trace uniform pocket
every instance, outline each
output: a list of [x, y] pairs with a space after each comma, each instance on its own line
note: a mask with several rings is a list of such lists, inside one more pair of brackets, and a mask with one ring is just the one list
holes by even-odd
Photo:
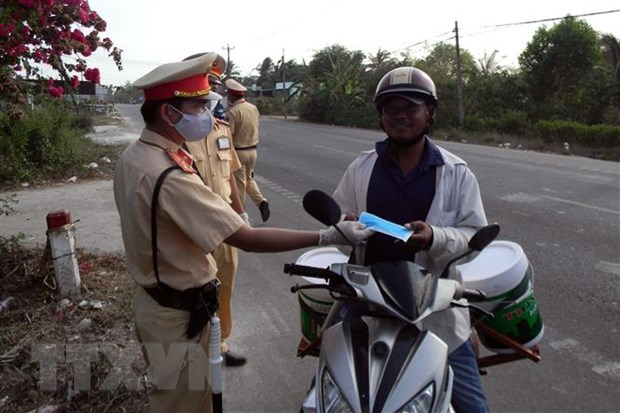
[[231, 169], [232, 155], [230, 150], [225, 151], [218, 151], [217, 154], [219, 162], [220, 168], [221, 173], [223, 178], [229, 178], [231, 174]]

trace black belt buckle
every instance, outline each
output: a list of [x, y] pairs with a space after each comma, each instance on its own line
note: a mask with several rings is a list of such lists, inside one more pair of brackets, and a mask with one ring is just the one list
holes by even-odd
[[221, 281], [220, 283], [219, 279], [215, 278], [200, 288], [202, 288], [202, 292], [206, 293], [211, 291], [215, 289], [218, 292], [221, 285]]

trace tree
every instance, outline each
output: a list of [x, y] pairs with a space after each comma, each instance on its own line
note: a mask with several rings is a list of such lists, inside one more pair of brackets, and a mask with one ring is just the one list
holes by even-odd
[[241, 76], [240, 72], [237, 66], [234, 61], [231, 60], [228, 62], [228, 66], [226, 72], [230, 78], [240, 78]]
[[[0, 94], [8, 111], [15, 115], [21, 114], [20, 105], [24, 103], [27, 86], [24, 80], [33, 78], [42, 79], [40, 65], [48, 65], [56, 71], [65, 84], [65, 89], [56, 87], [49, 78], [46, 91], [52, 96], [61, 97], [66, 90], [70, 93], [79, 85], [78, 74], [82, 73], [86, 79], [95, 83], [100, 83], [100, 73], [98, 68], [89, 68], [84, 58], [89, 56], [100, 47], [104, 48], [114, 60], [119, 70], [122, 70], [121, 52], [108, 37], [101, 39], [100, 34], [106, 30], [106, 23], [96, 11], [91, 10], [87, 0], [4, 0], [0, 9]], [[76, 59], [75, 63], [67, 63], [62, 59], [70, 55]]]
[[617, 81], [620, 81], [620, 41], [614, 36], [610, 34], [604, 34], [601, 38], [600, 42], [603, 56], [604, 60], [610, 68], [611, 72], [615, 77]]
[[387, 71], [394, 67], [396, 62], [389, 51], [383, 50], [380, 48], [375, 55], [368, 55], [369, 64], [367, 65], [367, 69], [371, 71], [381, 72], [387, 69]]
[[[439, 126], [458, 125], [458, 114], [457, 75], [456, 46], [451, 44], [440, 42], [433, 47], [425, 58], [417, 60], [414, 65], [429, 74], [436, 86], [440, 107], [438, 114], [437, 121]], [[460, 49], [461, 68], [461, 72], [464, 88], [464, 101], [465, 113], [470, 113], [470, 109], [472, 102], [472, 98], [468, 94], [467, 89], [470, 82], [470, 78], [475, 75], [477, 71], [475, 61], [470, 52], [464, 49]]]
[[256, 67], [256, 69], [259, 73], [259, 76], [256, 82], [258, 85], [264, 89], [270, 89], [274, 87], [274, 81], [272, 77], [275, 69], [275, 65], [273, 60], [269, 57], [266, 57], [261, 64]]
[[340, 124], [352, 124], [354, 118], [359, 118], [362, 109], [366, 109], [369, 105], [362, 80], [362, 75], [365, 70], [364, 61], [366, 56], [360, 51], [351, 51], [340, 45], [333, 45], [320, 50], [314, 54], [308, 68], [308, 76], [304, 80], [302, 116], [309, 120]]
[[610, 74], [609, 79], [609, 86], [607, 89], [609, 96], [609, 105], [606, 109], [604, 116], [605, 121], [616, 125], [620, 124], [620, 42], [616, 37], [610, 34], [604, 34], [601, 38], [600, 42], [606, 69]]
[[119, 86], [114, 89], [114, 98], [115, 102], [124, 103], [135, 103], [138, 97], [142, 97], [142, 91], [135, 88], [131, 82], [126, 82], [123, 86]]
[[490, 55], [484, 54], [483, 58], [477, 60], [479, 74], [483, 76], [488, 76], [497, 73], [503, 69], [500, 63], [497, 55], [499, 51], [495, 50]]
[[601, 101], [597, 96], [601, 87], [600, 66], [602, 59], [597, 33], [587, 22], [568, 16], [549, 29], [544, 26], [538, 29], [524, 51], [518, 58], [535, 112], [530, 113], [534, 118], [564, 119], [590, 123], [594, 122], [600, 112]]

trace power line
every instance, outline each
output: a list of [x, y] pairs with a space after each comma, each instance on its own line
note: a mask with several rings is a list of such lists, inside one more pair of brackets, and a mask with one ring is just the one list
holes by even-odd
[[539, 23], [558, 20], [562, 20], [568, 16], [573, 17], [584, 17], [605, 14], [615, 13], [620, 12], [620, 8], [616, 10], [612, 10], [599, 12], [595, 12], [577, 15], [573, 15], [567, 14], [566, 16], [536, 20], [520, 22], [500, 24], [498, 25], [483, 26], [483, 28], [499, 28], [501, 27], [512, 26], [530, 24]]
[[[498, 30], [511, 26], [525, 25], [530, 24], [541, 23], [551, 21], [561, 20], [569, 16], [577, 18], [580, 17], [586, 17], [620, 12], [620, 9], [587, 13], [576, 15], [572, 15], [568, 14], [562, 17], [547, 18], [543, 19], [529, 21], [509, 23], [494, 25], [481, 26], [480, 29], [487, 29], [485, 30], [481, 30], [477, 32], [464, 35], [461, 32], [460, 37], [470, 37]], [[391, 51], [390, 53], [395, 53], [404, 50], [408, 50], [417, 46], [430, 43], [435, 44], [442, 41], [447, 41], [453, 39], [453, 30], [449, 31], [412, 44], [402, 48]], [[436, 40], [446, 35], [451, 35], [450, 37], [439, 40]], [[463, 32], [463, 27], [459, 29]]]

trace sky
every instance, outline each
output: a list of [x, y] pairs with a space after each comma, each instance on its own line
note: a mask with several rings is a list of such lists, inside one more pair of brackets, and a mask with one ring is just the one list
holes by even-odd
[[538, 29], [544, 25], [549, 28], [559, 21], [525, 24], [518, 23], [611, 11], [616, 12], [580, 17], [599, 32], [611, 34], [620, 39], [620, 3], [616, 0], [577, 0], [463, 1], [451, 0], [422, 2], [413, 0], [361, 1], [337, 0], [287, 1], [275, 0], [223, 2], [192, 0], [90, 0], [89, 4], [108, 24], [101, 37], [108, 37], [121, 49], [124, 69], [119, 72], [105, 51], [98, 51], [88, 59], [89, 66], [100, 68], [103, 85], [121, 85], [132, 82], [161, 64], [177, 61], [196, 53], [213, 51], [231, 59], [243, 75], [257, 74], [254, 70], [267, 56], [276, 62], [284, 55], [286, 61], [309, 62], [314, 53], [326, 47], [338, 44], [350, 50], [359, 50], [368, 55], [375, 54], [380, 49], [398, 54], [407, 50], [415, 57], [424, 57], [436, 42], [443, 41], [454, 44], [454, 27], [458, 21], [460, 47], [469, 51], [477, 60], [497, 50], [501, 65], [518, 68], [517, 58]]

